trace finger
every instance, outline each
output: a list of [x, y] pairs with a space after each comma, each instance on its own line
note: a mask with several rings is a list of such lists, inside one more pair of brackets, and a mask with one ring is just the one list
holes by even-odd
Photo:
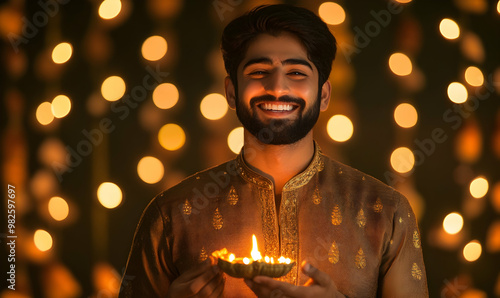
[[224, 281], [222, 273], [218, 273], [209, 281], [197, 292], [195, 296], [198, 297], [217, 297], [218, 295], [219, 294], [215, 295], [214, 293], [219, 286], [222, 285]]
[[[212, 270], [208, 270], [191, 280], [184, 282], [182, 287], [183, 291], [186, 296], [193, 295], [198, 293], [212, 281], [213, 282], [216, 277], [222, 275], [218, 267], [212, 267]], [[212, 292], [207, 290], [206, 295]], [[215, 287], [215, 284], [209, 286]]]
[[329, 275], [324, 272], [321, 271], [305, 261], [303, 261], [301, 265], [302, 271], [305, 275], [309, 276], [310, 278], [314, 280], [314, 282], [323, 287], [328, 287], [331, 283], [331, 279]]
[[253, 280], [254, 283], [253, 288], [262, 287], [267, 288], [269, 292], [281, 295], [276, 295], [273, 297], [279, 297], [283, 294], [290, 297], [304, 297], [303, 289], [299, 287], [286, 282], [278, 281], [266, 276], [256, 276]]
[[220, 282], [218, 283], [210, 296], [211, 297], [223, 297], [223, 293], [225, 284], [225, 280], [226, 282], [224, 275], [221, 274], [222, 278]]
[[208, 271], [210, 271], [211, 267], [215, 268], [216, 262], [215, 258], [211, 256], [209, 256], [209, 258], [195, 267], [187, 271], [179, 277], [180, 282], [184, 282], [193, 280], [194, 279], [204, 273]]

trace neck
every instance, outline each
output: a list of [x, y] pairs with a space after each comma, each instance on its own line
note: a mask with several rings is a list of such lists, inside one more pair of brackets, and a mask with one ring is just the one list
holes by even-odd
[[313, 157], [314, 153], [314, 144], [312, 131], [307, 134], [304, 138], [293, 144], [287, 145], [273, 145], [265, 144], [261, 142], [247, 131], [245, 131], [243, 156], [247, 164], [255, 170], [273, 181], [276, 194], [281, 194], [282, 189], [286, 182], [307, 168]]

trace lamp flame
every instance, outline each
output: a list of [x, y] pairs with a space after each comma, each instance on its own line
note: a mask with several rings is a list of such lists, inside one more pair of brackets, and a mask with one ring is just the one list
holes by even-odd
[[262, 258], [261, 254], [258, 249], [257, 242], [255, 234], [253, 234], [252, 237], [253, 245], [251, 253], [252, 259], [255, 261], [261, 260]]

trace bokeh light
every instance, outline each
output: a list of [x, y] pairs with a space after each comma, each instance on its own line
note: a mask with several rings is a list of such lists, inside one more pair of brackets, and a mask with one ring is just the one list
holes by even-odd
[[466, 260], [470, 262], [473, 262], [477, 260], [481, 255], [482, 251], [482, 247], [479, 241], [475, 240], [472, 240], [474, 241], [470, 241], [467, 245], [466, 244], [463, 250], [463, 255]]
[[42, 102], [38, 107], [36, 111], [36, 118], [39, 123], [43, 125], [47, 125], [51, 123], [54, 119], [54, 116], [52, 111], [52, 107], [50, 102]]
[[229, 134], [227, 140], [228, 146], [233, 153], [238, 154], [241, 150], [244, 144], [244, 128], [242, 127], [237, 127], [232, 130]]
[[211, 93], [204, 97], [201, 102], [200, 107], [201, 112], [204, 117], [210, 120], [217, 120], [223, 117], [227, 113], [228, 109], [227, 101], [223, 95], [218, 93]]
[[487, 180], [483, 177], [476, 177], [470, 184], [469, 189], [472, 196], [477, 199], [484, 197], [487, 193], [489, 188], [489, 184]]
[[404, 128], [408, 128], [412, 127], [416, 124], [418, 119], [418, 115], [417, 111], [414, 106], [408, 103], [403, 103], [399, 105], [395, 108], [394, 114], [394, 118], [397, 124], [402, 127]]
[[497, 6], [497, 11], [500, 15], [500, 1], [498, 1]]
[[442, 35], [447, 39], [455, 39], [459, 37], [460, 35], [460, 29], [458, 25], [454, 20], [447, 18], [446, 18], [441, 21], [439, 25], [439, 29]]
[[71, 58], [72, 54], [72, 45], [66, 42], [62, 42], [64, 43], [60, 43], [56, 46], [54, 48], [52, 52], [52, 60], [57, 64], [61, 64], [66, 62]]
[[120, 188], [116, 184], [109, 182], [103, 182], [98, 188], [97, 193], [97, 197], [100, 203], [105, 207], [109, 209], [112, 209], [116, 207], [121, 204], [122, 198], [122, 192]]
[[152, 95], [153, 101], [156, 106], [161, 109], [168, 109], [173, 107], [178, 102], [179, 96], [179, 92], [177, 88], [174, 84], [168, 83], [162, 83], [155, 88]]
[[443, 227], [445, 231], [449, 234], [456, 234], [462, 230], [463, 226], [464, 223], [463, 218], [459, 213], [454, 212], [449, 214], [444, 218], [443, 223]]
[[353, 134], [353, 125], [350, 119], [343, 115], [338, 114], [331, 117], [327, 124], [327, 132], [331, 139], [338, 142], [344, 142], [350, 139]]
[[413, 0], [395, 0], [396, 2], [404, 4], [411, 2]]
[[318, 13], [321, 18], [326, 23], [332, 25], [336, 25], [340, 24], [344, 22], [346, 17], [346, 14], [343, 8], [339, 4], [332, 2], [324, 2], [319, 6]]
[[397, 75], [400, 76], [406, 76], [412, 73], [412, 63], [408, 56], [402, 53], [395, 53], [390, 56], [389, 61], [389, 66], [392, 72]]
[[69, 214], [69, 208], [68, 204], [63, 198], [59, 197], [55, 196], [57, 197], [53, 197], [49, 200], [48, 207], [49, 213], [52, 217], [54, 219], [57, 221], [61, 221], [65, 219], [66, 219]]
[[126, 85], [124, 81], [121, 77], [117, 76], [111, 76], [107, 78], [106, 78], [102, 84], [101, 89], [101, 91], [103, 98], [109, 101], [116, 101], [123, 97], [125, 93], [126, 89]]
[[185, 143], [186, 138], [184, 130], [180, 126], [176, 124], [171, 123], [163, 126], [160, 130], [158, 134], [158, 138], [161, 146], [166, 149], [170, 151], [174, 151], [180, 149]]
[[70, 112], [71, 108], [71, 100], [65, 95], [57, 95], [53, 100], [51, 105], [51, 109], [53, 114], [56, 118], [62, 118], [64, 117]]
[[122, 4], [120, 0], [104, 0], [100, 5], [98, 11], [98, 13], [101, 18], [106, 20], [115, 18], [120, 12], [122, 7]]
[[465, 74], [465, 79], [469, 85], [477, 87], [483, 85], [484, 81], [484, 76], [480, 69], [474, 66], [471, 66], [466, 69]]
[[141, 159], [138, 164], [137, 169], [138, 174], [141, 179], [145, 182], [149, 184], [154, 184], [158, 182], [163, 178], [164, 174], [164, 167], [161, 161], [154, 157], [150, 156], [146, 156]]
[[155, 61], [159, 60], [164, 57], [167, 51], [168, 46], [167, 45], [167, 41], [161, 36], [156, 35], [150, 37], [146, 39], [142, 45], [141, 51], [143, 57], [147, 60], [151, 61]]
[[453, 82], [449, 84], [447, 91], [448, 96], [451, 101], [458, 104], [463, 103], [467, 100], [468, 96], [468, 93], [466, 87], [462, 84], [458, 82]]
[[46, 231], [41, 229], [35, 231], [33, 239], [34, 239], [34, 243], [37, 248], [41, 251], [44, 252], [51, 249], [53, 244], [53, 240], [51, 235]]
[[415, 158], [413, 153], [409, 148], [405, 147], [399, 147], [392, 152], [390, 159], [391, 166], [392, 166], [394, 170], [400, 173], [406, 173], [412, 170], [413, 167], [415, 162]]

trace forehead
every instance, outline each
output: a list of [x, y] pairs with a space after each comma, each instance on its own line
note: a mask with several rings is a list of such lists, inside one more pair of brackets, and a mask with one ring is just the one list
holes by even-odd
[[240, 62], [240, 67], [250, 60], [264, 57], [269, 58], [274, 62], [283, 61], [287, 59], [302, 59], [312, 63], [308, 58], [307, 51], [305, 47], [297, 37], [289, 33], [282, 33], [282, 34], [275, 36], [267, 34], [261, 34], [251, 41], [241, 64]]

